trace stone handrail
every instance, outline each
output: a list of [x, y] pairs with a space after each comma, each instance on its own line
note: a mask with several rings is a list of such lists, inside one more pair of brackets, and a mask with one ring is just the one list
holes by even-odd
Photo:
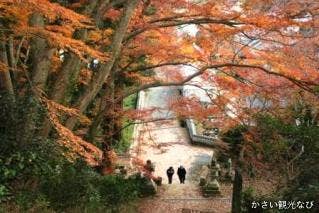
[[216, 137], [212, 137], [203, 135], [199, 135], [196, 130], [196, 127], [194, 123], [193, 119], [186, 119], [186, 126], [188, 130], [190, 137], [192, 141], [192, 142], [197, 143], [208, 145], [213, 145], [213, 143], [216, 139]]

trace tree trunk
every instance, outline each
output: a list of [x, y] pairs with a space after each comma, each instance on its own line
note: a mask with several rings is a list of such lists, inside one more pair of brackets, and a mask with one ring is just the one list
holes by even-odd
[[116, 73], [115, 73], [118, 67], [118, 59], [114, 64], [111, 73], [112, 73], [107, 79], [105, 91], [103, 91], [102, 100], [101, 105], [100, 103], [100, 108], [97, 114], [94, 118], [92, 123], [86, 136], [86, 138], [90, 141], [94, 141], [95, 137], [97, 136], [98, 130], [99, 127], [106, 118], [107, 116], [109, 119], [108, 124], [110, 127], [110, 121], [111, 123], [112, 119], [110, 120], [111, 116], [110, 118], [112, 112], [114, 112], [114, 99], [115, 87], [114, 82], [116, 77]]
[[[116, 89], [115, 91], [114, 89], [115, 94], [114, 95], [114, 111], [115, 109], [119, 109], [123, 110], [123, 99], [120, 99], [119, 101], [115, 102], [115, 100], [118, 100], [121, 93], [124, 89], [124, 83], [121, 78], [122, 77], [117, 77], [115, 81]], [[123, 123], [122, 124], [123, 117], [120, 117], [118, 116], [114, 119], [113, 126], [114, 124], [113, 140], [118, 142], [119, 141], [121, 140], [122, 135], [122, 131], [121, 131]], [[120, 94], [116, 92], [120, 90]]]
[[6, 92], [12, 96], [13, 98], [14, 96], [14, 90], [10, 74], [8, 63], [8, 59], [6, 51], [6, 46], [4, 41], [1, 41], [0, 46], [0, 86], [0, 91], [4, 90]]
[[[117, 65], [114, 65], [112, 72], [112, 76], [108, 76], [110, 80], [106, 81], [108, 86], [102, 98], [103, 103], [101, 105], [98, 113], [93, 120], [92, 124], [89, 129], [87, 136], [88, 141], [93, 141], [97, 134], [98, 127], [102, 124], [103, 120], [107, 120], [108, 124], [111, 128], [113, 132], [105, 135], [112, 137], [106, 140], [119, 141], [121, 137], [121, 131], [118, 131], [122, 128], [122, 124], [118, 121], [122, 119], [115, 115], [115, 109], [123, 109], [123, 100], [115, 102], [118, 98], [116, 94], [118, 91], [122, 91], [124, 88], [124, 84], [118, 76], [116, 75], [115, 70], [117, 70]], [[110, 132], [110, 127], [109, 130]]]
[[[45, 89], [46, 84], [50, 68], [51, 68], [51, 58], [55, 50], [55, 48], [50, 48], [46, 40], [47, 39], [36, 37], [35, 37], [31, 39], [31, 51], [32, 73], [32, 82], [33, 86], [37, 87], [37, 88], [42, 90]], [[45, 24], [43, 15], [38, 13], [34, 13], [30, 19], [30, 26], [43, 28]]]
[[110, 0], [105, 0], [100, 3], [100, 7], [97, 10], [94, 16], [95, 22], [97, 27], [101, 29], [102, 27], [103, 29], [103, 19], [100, 18], [103, 17], [107, 10], [111, 7]]
[[[58, 103], [64, 103], [67, 105], [69, 102], [69, 100], [65, 100], [66, 92], [69, 88], [73, 86], [73, 82], [77, 81], [80, 71], [84, 64], [77, 55], [73, 53], [69, 53], [65, 58], [60, 71], [53, 85], [52, 91], [50, 94], [50, 99]], [[102, 5], [99, 5], [99, 0], [91, 1], [86, 6], [81, 13], [85, 14], [92, 17], [92, 13], [96, 10], [99, 10], [104, 4], [108, 4], [110, 2], [107, 0], [103, 1]], [[41, 133], [41, 137], [47, 138], [52, 128], [50, 120], [47, 117], [43, 123], [43, 127]], [[88, 29], [80, 29], [75, 31], [73, 37], [78, 40], [86, 41], [88, 36]], [[96, 17], [96, 23], [101, 22], [103, 16], [98, 16], [100, 17]]]
[[235, 169], [235, 176], [233, 185], [232, 204], [232, 213], [241, 213], [242, 201], [242, 189], [243, 181], [242, 174], [243, 160], [244, 152], [242, 146], [242, 144], [239, 144], [237, 148], [239, 151], [237, 154], [236, 159], [237, 157], [237, 161]]
[[86, 139], [89, 141], [93, 142], [95, 139], [97, 135], [99, 127], [100, 127], [106, 115], [105, 110], [107, 107], [109, 108], [111, 104], [110, 100], [112, 96], [113, 90], [112, 83], [108, 82], [107, 84], [107, 88], [103, 91], [103, 94], [101, 99], [100, 108], [97, 114], [94, 118], [86, 136]]
[[[98, 1], [100, 0], [92, 0], [88, 2], [83, 10], [82, 12], [81, 10], [81, 13], [89, 16], [91, 15], [98, 5], [98, 4], [102, 4]], [[101, 18], [100, 16], [99, 18]]]
[[235, 171], [235, 176], [233, 185], [232, 202], [232, 213], [241, 213], [242, 193], [242, 185], [243, 181], [242, 179], [241, 168], [238, 166], [236, 166]]
[[[111, 72], [113, 66], [115, 62], [119, 55], [124, 37], [127, 30], [128, 25], [137, 4], [138, 0], [130, 0], [126, 5], [124, 13], [120, 21], [119, 25], [114, 34], [112, 43], [111, 48], [111, 56], [109, 60], [106, 64], [102, 64], [99, 69], [97, 75], [93, 79], [91, 83], [86, 90], [82, 96], [78, 99], [76, 106], [82, 114], [86, 109], [92, 100], [96, 97], [97, 93], [101, 90], [103, 84]], [[77, 121], [77, 117], [71, 117], [66, 121], [66, 126], [71, 130], [73, 129]]]
[[11, 67], [10, 73], [12, 74], [13, 80], [13, 85], [16, 79], [17, 81], [17, 71], [16, 60], [17, 60], [14, 55], [14, 42], [12, 34], [10, 37], [9, 35], [9, 40], [8, 40], [6, 49], [7, 49], [8, 62], [10, 69]]
[[[29, 94], [26, 94], [31, 96], [35, 95], [34, 93], [34, 89], [38, 90], [43, 91], [45, 90], [50, 68], [51, 68], [51, 58], [56, 48], [51, 48], [45, 38], [33, 37], [30, 42], [31, 50], [30, 55], [32, 76], [31, 79], [31, 89]], [[31, 140], [32, 139], [37, 128], [36, 123], [37, 122], [36, 118], [39, 118], [39, 110], [37, 101], [33, 99], [28, 99], [31, 100], [25, 114], [25, 125], [24, 125], [22, 137], [19, 141], [23, 144]], [[31, 17], [29, 22], [30, 26], [35, 27], [43, 28], [45, 26], [44, 17], [41, 13], [34, 13]]]
[[[53, 85], [52, 91], [50, 94], [50, 99], [58, 103], [63, 103], [65, 100], [68, 104], [68, 102], [65, 98], [67, 89], [71, 87], [73, 84], [73, 82], [77, 81], [81, 68], [84, 64], [83, 63], [79, 57], [72, 53], [70, 53], [66, 55], [66, 56], [61, 69]], [[42, 129], [41, 134], [42, 137], [47, 138], [51, 130], [52, 129], [50, 120], [47, 118], [45, 118]], [[87, 38], [87, 29], [80, 29], [74, 33], [74, 37], [81, 40], [85, 41]]]

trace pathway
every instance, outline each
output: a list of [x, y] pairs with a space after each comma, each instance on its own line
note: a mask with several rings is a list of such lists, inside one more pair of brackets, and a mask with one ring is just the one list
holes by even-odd
[[[229, 186], [222, 186], [226, 194], [227, 199], [222, 197], [218, 198], [210, 199], [203, 198], [200, 193], [198, 185], [198, 172], [203, 165], [209, 164], [213, 151], [211, 148], [197, 146], [191, 145], [188, 134], [186, 129], [180, 126], [179, 122], [174, 118], [174, 114], [168, 108], [168, 103], [179, 95], [176, 87], [158, 87], [147, 90], [140, 98], [139, 108], [149, 108], [156, 107], [161, 109], [153, 112], [152, 117], [155, 119], [172, 118], [168, 121], [160, 121], [138, 125], [135, 130], [136, 138], [132, 153], [136, 153], [137, 157], [145, 161], [149, 158], [155, 165], [155, 176], [159, 176], [163, 177], [163, 186], [159, 187], [159, 192], [155, 197], [144, 199], [139, 208], [139, 212], [144, 213], [149, 213], [152, 207], [152, 213], [179, 212], [187, 212], [189, 209], [198, 210], [197, 212], [229, 212], [230, 205], [229, 198]], [[173, 166], [176, 174], [178, 165], [183, 165], [187, 170], [186, 184], [182, 185], [178, 183], [178, 179], [175, 173], [172, 185], [167, 185], [166, 170], [169, 166]]]

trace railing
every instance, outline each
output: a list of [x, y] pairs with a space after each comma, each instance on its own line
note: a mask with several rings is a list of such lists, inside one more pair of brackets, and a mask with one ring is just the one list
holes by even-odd
[[211, 136], [199, 135], [196, 130], [196, 127], [194, 123], [193, 119], [186, 119], [186, 126], [188, 130], [191, 140], [193, 143], [197, 143], [211, 146], [213, 143], [217, 138], [215, 135], [215, 137]]

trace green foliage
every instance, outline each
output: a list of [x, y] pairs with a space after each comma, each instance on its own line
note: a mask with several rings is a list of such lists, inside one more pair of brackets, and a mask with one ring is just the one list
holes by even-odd
[[5, 197], [6, 199], [9, 195], [9, 191], [5, 185], [0, 184], [0, 202], [5, 200]]
[[128, 127], [127, 125], [130, 123], [128, 120], [125, 120], [122, 125], [127, 127], [122, 130], [121, 139], [121, 140], [116, 143], [115, 144], [113, 148], [119, 153], [125, 153], [127, 151], [131, 144], [132, 140], [132, 138], [134, 130], [134, 125], [129, 125]]
[[155, 6], [154, 5], [150, 5], [145, 9], [144, 13], [146, 16], [150, 16], [155, 14], [157, 10]]
[[134, 109], [136, 106], [137, 98], [137, 94], [135, 94], [137, 93], [133, 94], [127, 97], [123, 100], [123, 108], [126, 109]]
[[242, 199], [243, 199], [242, 203], [243, 207], [243, 212], [250, 212], [251, 210], [251, 205], [253, 201], [257, 201], [256, 200], [254, 192], [254, 189], [251, 187], [249, 187], [244, 190], [243, 189], [242, 195]]
[[[254, 133], [259, 147], [256, 151], [262, 153], [264, 162], [278, 170], [282, 170], [283, 177], [286, 181], [284, 185], [275, 193], [265, 196], [261, 196], [254, 192], [253, 188], [249, 188], [242, 192], [242, 196], [243, 200], [242, 204], [243, 212], [280, 212], [277, 210], [266, 210], [259, 208], [255, 209], [251, 209], [252, 201], [258, 202], [265, 201], [276, 201], [280, 200], [293, 201], [316, 201], [319, 196], [319, 185], [318, 181], [319, 177], [319, 145], [318, 141], [319, 135], [319, 127], [310, 105], [300, 105], [292, 108], [287, 108], [287, 113], [293, 114], [293, 119], [287, 120], [266, 113], [256, 115], [255, 125], [249, 130]], [[232, 153], [236, 153], [238, 147], [244, 140], [243, 134], [246, 130], [244, 126], [239, 126], [230, 130], [223, 134], [222, 139], [231, 144], [231, 149]], [[289, 180], [286, 175], [288, 164], [293, 164], [295, 174], [290, 175]], [[315, 212], [319, 209], [317, 207], [308, 212]], [[296, 124], [295, 119], [298, 119], [299, 125]]]
[[280, 212], [278, 209], [278, 207], [272, 208], [274, 209], [267, 207], [269, 208], [262, 208], [260, 204], [258, 207], [258, 205], [254, 208], [252, 208], [252, 204], [253, 202], [261, 204], [265, 201], [268, 203], [271, 202], [273, 205], [276, 201], [277, 202], [277, 204], [280, 199], [278, 197], [274, 196], [271, 197], [263, 195], [262, 196], [258, 195], [252, 187], [249, 187], [242, 191], [242, 212], [249, 213], [257, 213], [270, 212], [268, 213]]
[[[38, 108], [39, 106], [36, 100], [31, 97], [17, 99], [13, 101], [10, 96], [1, 93], [0, 98], [0, 119], [1, 128], [0, 135], [0, 189], [0, 200], [7, 200], [14, 195], [15, 189], [13, 186], [15, 185], [21, 188], [30, 183], [37, 176], [44, 174], [50, 168], [47, 168], [50, 162], [43, 163], [43, 160], [55, 154], [55, 148], [53, 147], [51, 142], [44, 140], [44, 141], [34, 136], [34, 132], [38, 126], [34, 125], [33, 131], [25, 132], [24, 130], [26, 119], [31, 123], [36, 123], [42, 117], [41, 113], [32, 118], [28, 118], [28, 109], [34, 107]], [[15, 184], [18, 179], [19, 184]], [[30, 140], [25, 140], [26, 137]]]
[[[309, 109], [305, 110], [298, 110], [294, 116], [299, 119], [300, 123], [298, 126], [295, 122], [288, 122], [278, 118], [266, 114], [258, 115], [256, 120], [257, 122], [257, 131], [262, 143], [267, 161], [271, 162], [278, 167], [282, 167], [285, 171], [287, 164], [280, 165], [280, 162], [293, 162], [295, 169], [298, 172], [294, 178], [287, 183], [288, 185], [283, 193], [281, 190], [276, 196], [280, 196], [286, 200], [309, 200], [307, 201], [316, 200], [319, 196], [319, 185], [318, 181], [319, 177], [319, 145], [318, 141], [319, 135], [319, 127], [311, 116]], [[304, 152], [300, 154], [303, 146]]]
[[[32, 137], [22, 143], [20, 139], [24, 137], [26, 133], [21, 130], [25, 116], [27, 106], [33, 105], [38, 107], [36, 102], [32, 98], [22, 99], [18, 99], [14, 102], [7, 96], [0, 96], [0, 165], [0, 212], [52, 212], [56, 211], [61, 212], [105, 212], [116, 211], [122, 204], [133, 200], [142, 194], [142, 181], [138, 179], [124, 179], [123, 177], [111, 176], [102, 176], [82, 161], [68, 162], [63, 154], [68, 151], [61, 147], [52, 139], [45, 139], [38, 137], [36, 130], [32, 133]], [[42, 116], [33, 119], [36, 128], [40, 123]], [[135, 102], [131, 100], [130, 103]]]
[[247, 127], [243, 126], [244, 125], [240, 125], [238, 126], [233, 128], [224, 133], [221, 138], [222, 138], [223, 141], [230, 144], [231, 148], [231, 153], [235, 155], [236, 156], [238, 156], [240, 150], [239, 145], [241, 145], [244, 141], [243, 133], [247, 131]]
[[[121, 134], [121, 140], [116, 143], [115, 142], [114, 149], [119, 153], [123, 153], [127, 151], [131, 144], [134, 130], [134, 125], [129, 125], [131, 121], [127, 119], [126, 118], [123, 122], [122, 126], [125, 127], [122, 131]], [[134, 109], [136, 106], [137, 98], [137, 94], [133, 94], [124, 99], [123, 103], [123, 107], [125, 110], [130, 109]]]
[[[127, 179], [117, 176], [102, 176], [95, 171], [85, 163], [81, 161], [71, 162], [66, 161], [62, 155], [54, 154], [52, 149], [50, 154], [49, 150], [43, 150], [46, 145], [38, 149], [31, 149], [30, 153], [37, 153], [37, 155], [30, 165], [24, 163], [23, 159], [29, 155], [27, 153], [13, 159], [21, 159], [13, 161], [5, 167], [1, 167], [2, 170], [9, 169], [14, 172], [8, 173], [5, 180], [1, 174], [2, 182], [6, 185], [0, 187], [0, 191], [2, 198], [8, 198], [23, 211], [36, 208], [36, 205], [59, 211], [69, 209], [78, 208], [80, 205], [82, 210], [85, 209], [89, 212], [104, 212], [108, 209], [118, 209], [123, 203], [131, 201], [138, 197], [142, 194], [142, 181], [137, 179]], [[41, 148], [46, 155], [39, 154]], [[10, 194], [8, 194], [8, 189], [10, 189]], [[19, 167], [20, 164], [24, 166]]]
[[134, 199], [138, 197], [140, 193], [140, 186], [138, 182], [130, 179], [125, 179], [119, 176], [102, 176], [97, 173], [87, 166], [82, 162], [77, 162], [75, 165], [71, 164], [66, 164], [61, 168], [57, 168], [61, 171], [59, 173], [46, 178], [41, 184], [41, 191], [54, 209], [59, 209], [74, 208], [79, 205], [85, 208], [101, 207], [105, 208], [118, 208], [123, 203]]
[[223, 141], [228, 142], [226, 143], [237, 144], [241, 144], [244, 139], [243, 137], [243, 133], [248, 130], [247, 129], [245, 126], [240, 125], [238, 126], [233, 128], [229, 130], [225, 133], [223, 135]]
[[129, 179], [126, 180], [119, 176], [107, 176], [102, 178], [98, 184], [101, 193], [101, 197], [111, 206], [112, 205], [119, 206], [120, 204], [133, 199], [139, 196], [140, 195], [140, 191], [139, 190], [141, 186], [142, 182], [141, 180]]
[[55, 145], [53, 141], [43, 140], [42, 141], [34, 140], [23, 146], [14, 145], [10, 143], [1, 143], [0, 154], [0, 189], [1, 187], [0, 199], [3, 201], [12, 199], [21, 200], [21, 205], [25, 205], [25, 197], [31, 198], [27, 195], [32, 195], [38, 186], [39, 181], [54, 173], [56, 166], [65, 161], [64, 157], [60, 153], [62, 152], [61, 148]]

